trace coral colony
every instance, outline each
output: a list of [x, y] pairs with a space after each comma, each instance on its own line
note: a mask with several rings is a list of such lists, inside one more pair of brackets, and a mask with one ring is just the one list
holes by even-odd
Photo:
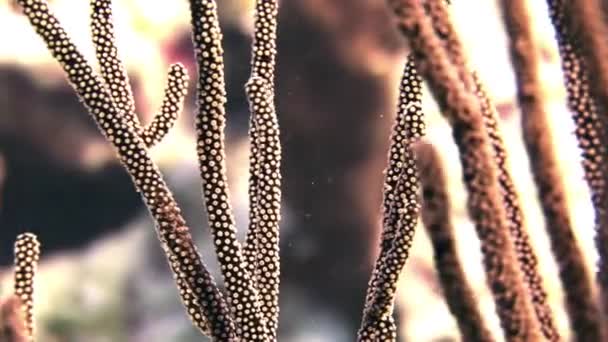
[[[221, 291], [201, 259], [181, 211], [147, 150], [158, 144], [173, 126], [182, 108], [188, 81], [186, 70], [180, 64], [170, 65], [162, 107], [147, 126], [139, 122], [128, 78], [115, 46], [110, 0], [91, 0], [91, 30], [101, 74], [95, 73], [43, 0], [18, 0], [26, 17], [65, 71], [66, 76], [127, 169], [156, 223], [156, 230], [188, 316], [201, 332], [216, 341], [276, 341], [279, 311], [279, 226], [281, 206], [281, 148], [278, 119], [274, 104], [277, 0], [256, 0], [251, 76], [245, 87], [250, 106], [249, 225], [244, 244], [237, 242], [235, 221], [229, 196], [224, 152], [225, 90], [222, 38], [215, 0], [190, 0], [193, 36], [198, 69], [196, 129], [198, 157], [204, 200], [225, 290]], [[397, 327], [393, 315], [398, 278], [407, 260], [419, 215], [431, 239], [439, 278], [448, 305], [465, 341], [494, 341], [460, 265], [455, 245], [456, 233], [450, 218], [451, 206], [443, 167], [435, 146], [420, 141], [425, 129], [421, 103], [422, 81], [426, 81], [445, 118], [450, 122], [463, 169], [463, 180], [468, 192], [467, 207], [481, 243], [484, 270], [506, 341], [561, 340], [551, 311], [509, 167], [496, 109], [466, 57], [443, 0], [387, 0], [411, 51], [404, 67], [384, 182], [380, 250], [370, 278], [358, 339], [362, 342], [397, 340]], [[608, 210], [607, 181], [608, 61], [607, 26], [599, 0], [547, 1], [561, 56], [567, 94], [596, 215], [597, 246], [600, 257], [598, 272], [599, 300], [573, 233], [574, 229], [566, 207], [564, 190], [547, 126], [549, 115], [543, 106], [542, 85], [537, 71], [540, 59], [525, 0], [501, 0], [501, 7], [510, 43], [510, 50], [516, 78], [524, 138], [546, 223], [546, 228], [565, 294], [564, 302], [575, 341], [602, 341], [608, 310]], [[33, 341], [33, 281], [40, 248], [34, 234], [19, 235], [15, 247], [15, 292], [0, 305], [0, 338], [7, 341]]]

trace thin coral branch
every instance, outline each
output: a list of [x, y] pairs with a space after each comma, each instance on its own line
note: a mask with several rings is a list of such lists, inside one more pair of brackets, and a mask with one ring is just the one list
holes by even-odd
[[520, 268], [531, 296], [531, 300], [545, 338], [551, 341], [556, 341], [560, 339], [559, 334], [555, 325], [552, 311], [547, 302], [547, 294], [543, 284], [543, 279], [538, 269], [538, 261], [525, 226], [524, 214], [520, 206], [520, 201], [508, 167], [507, 152], [504, 146], [498, 120], [498, 115], [478, 77], [474, 74], [476, 93], [480, 100], [482, 113], [494, 153], [498, 174], [501, 193], [506, 211], [508, 227], [511, 234]]
[[[41, 0], [18, 0], [33, 27], [45, 42], [52, 55], [59, 61], [74, 88], [95, 120], [102, 132], [114, 146], [121, 161], [133, 179], [134, 184], [142, 195], [148, 208], [156, 223], [157, 232], [170, 265], [177, 277], [178, 286], [185, 284], [194, 296], [200, 312], [208, 321], [212, 337], [221, 341], [234, 340], [236, 335], [235, 328], [228, 311], [226, 303], [201, 259], [184, 220], [173, 197], [156, 166], [152, 161], [143, 142], [133, 127], [112, 102], [112, 98], [101, 78], [94, 73], [92, 67], [88, 64], [49, 9], [47, 3]], [[191, 298], [182, 298], [187, 306]]]
[[412, 59], [408, 58], [403, 73], [400, 89], [400, 96], [396, 119], [391, 136], [388, 164], [385, 175], [383, 206], [383, 228], [381, 239], [380, 253], [376, 261], [369, 284], [359, 336], [359, 341], [373, 341], [379, 339], [385, 341], [394, 341], [396, 337], [396, 327], [392, 316], [397, 282], [408, 256], [418, 218], [418, 181], [414, 158], [410, 145], [423, 135], [424, 129], [421, 107], [421, 87], [420, 78], [416, 73]]
[[443, 113], [452, 125], [454, 138], [459, 149], [465, 184], [469, 192], [468, 201], [469, 212], [475, 224], [482, 245], [483, 261], [489, 285], [495, 299], [497, 311], [507, 340], [526, 340], [539, 339], [531, 306], [527, 298], [525, 287], [517, 269], [517, 262], [508, 231], [505, 214], [500, 195], [495, 166], [490, 153], [490, 145], [484, 125], [480, 106], [471, 90], [464, 87], [459, 79], [458, 71], [452, 66], [440, 38], [436, 36], [434, 27], [423, 6], [418, 0], [388, 0], [389, 4], [398, 19], [399, 26], [404, 35], [408, 38], [415, 57], [417, 70], [427, 81]]
[[256, 0], [254, 18], [254, 32], [252, 52], [252, 75], [260, 77], [268, 82], [272, 93], [274, 94], [275, 63], [276, 57], [277, 16], [278, 8], [277, 0]]
[[479, 313], [478, 304], [473, 291], [468, 284], [467, 280], [458, 257], [453, 224], [451, 218], [451, 205], [448, 193], [447, 182], [444, 168], [437, 152], [433, 146], [427, 143], [419, 143], [415, 145], [415, 150], [422, 189], [422, 203], [421, 218], [428, 233], [433, 247], [435, 264], [446, 302], [452, 314], [456, 318], [463, 341], [489, 342], [494, 340], [484, 321], [483, 316]]
[[37, 239], [36, 235], [29, 233], [19, 234], [16, 241], [14, 250], [15, 258], [14, 263], [15, 267], [14, 274], [14, 295], [19, 298], [23, 312], [25, 329], [29, 340], [33, 340], [35, 327], [33, 310], [34, 306], [34, 285], [37, 267], [40, 255], [40, 244]]
[[253, 341], [265, 341], [268, 337], [265, 320], [261, 312], [257, 293], [252, 276], [247, 270], [240, 244], [236, 238], [236, 228], [228, 191], [224, 142], [225, 108], [226, 97], [224, 76], [223, 51], [221, 44], [221, 36], [215, 0], [198, 1], [192, 0], [190, 4], [196, 57], [198, 62], [199, 80], [197, 99], [199, 108], [196, 118], [197, 150], [203, 190], [210, 226], [222, 273], [228, 293], [230, 308], [238, 325], [239, 335]]
[[143, 129], [140, 135], [147, 147], [152, 147], [161, 141], [175, 124], [179, 114], [183, 108], [183, 102], [187, 92], [188, 77], [187, 70], [181, 64], [177, 63], [171, 65], [168, 72], [167, 82], [164, 93], [164, 96], [160, 111], [154, 117], [148, 126]]
[[127, 122], [135, 128], [140, 128], [139, 121], [135, 112], [135, 103], [127, 72], [125, 67], [119, 57], [115, 41], [114, 28], [112, 14], [112, 0], [91, 0], [91, 22], [92, 38], [100, 68], [101, 74], [110, 93], [114, 104], [119, 112], [123, 113]]

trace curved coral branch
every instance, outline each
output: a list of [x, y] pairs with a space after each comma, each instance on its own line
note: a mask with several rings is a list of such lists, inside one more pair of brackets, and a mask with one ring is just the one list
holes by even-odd
[[179, 113], [183, 110], [183, 102], [187, 92], [188, 80], [187, 70], [179, 63], [171, 65], [168, 72], [167, 83], [165, 88], [163, 100], [160, 112], [155, 114], [153, 119], [148, 126], [143, 129], [140, 135], [147, 147], [151, 147], [160, 142], [174, 125], [178, 118]]

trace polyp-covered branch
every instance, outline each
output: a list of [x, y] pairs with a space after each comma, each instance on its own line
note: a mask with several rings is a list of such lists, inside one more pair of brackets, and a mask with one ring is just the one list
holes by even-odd
[[167, 83], [165, 87], [164, 96], [160, 111], [154, 117], [150, 124], [141, 131], [140, 135], [146, 146], [151, 147], [159, 143], [174, 125], [183, 107], [183, 102], [187, 92], [188, 75], [186, 69], [181, 64], [177, 63], [170, 66], [168, 73]]
[[543, 280], [538, 268], [538, 261], [525, 226], [523, 214], [518, 194], [508, 169], [507, 151], [504, 146], [498, 120], [498, 115], [478, 77], [473, 74], [477, 95], [480, 101], [486, 129], [491, 142], [497, 167], [499, 183], [507, 217], [507, 222], [521, 271], [529, 291], [534, 309], [544, 335], [548, 340], [555, 341], [559, 340], [559, 334], [555, 326], [551, 309], [547, 302], [547, 293], [543, 285]]
[[[594, 63], [593, 58], [585, 59], [583, 53], [591, 51], [584, 49], [588, 40], [581, 40], [580, 33], [575, 28], [580, 25], [575, 22], [572, 9], [573, 3], [559, 0], [548, 0], [551, 19], [555, 28], [558, 45], [562, 61], [562, 68], [564, 76], [569, 106], [576, 124], [576, 134], [582, 153], [585, 177], [590, 188], [595, 211], [596, 237], [596, 244], [600, 257], [598, 275], [598, 279], [601, 286], [604, 314], [608, 313], [608, 199], [606, 192], [608, 169], [608, 158], [606, 147], [608, 140], [607, 122], [608, 116], [606, 102], [598, 102], [602, 105], [597, 107], [598, 101], [605, 101], [606, 97], [602, 97], [593, 92], [591, 88], [590, 74], [598, 71], [599, 67], [589, 68], [587, 63]], [[581, 313], [581, 328], [576, 330], [583, 330], [582, 325], [586, 322], [597, 325], [599, 318], [596, 309]], [[596, 75], [594, 84], [607, 75]], [[596, 32], [597, 38], [603, 39], [606, 37]], [[598, 20], [594, 15], [593, 21]]]
[[463, 341], [480, 342], [490, 342], [494, 340], [486, 326], [477, 306], [477, 301], [473, 291], [468, 284], [458, 256], [454, 233], [454, 229], [451, 219], [451, 208], [446, 179], [445, 172], [437, 151], [432, 145], [423, 143], [415, 144], [415, 150], [422, 189], [422, 204], [421, 217], [433, 245], [435, 264], [446, 302], [452, 314], [456, 318]]
[[391, 137], [388, 164], [385, 174], [383, 205], [383, 228], [381, 239], [380, 253], [377, 259], [369, 283], [361, 327], [359, 333], [359, 341], [396, 341], [396, 327], [392, 316], [397, 282], [408, 256], [418, 218], [418, 192], [419, 188], [414, 156], [410, 146], [423, 134], [424, 126], [421, 109], [421, 87], [420, 78], [416, 73], [412, 59], [408, 58], [403, 73], [400, 89], [399, 104]]
[[215, 0], [190, 1], [190, 2], [195, 50], [198, 63], [199, 79], [197, 99], [199, 108], [196, 118], [197, 150], [203, 190], [210, 226], [218, 259], [228, 294], [230, 309], [238, 326], [239, 336], [252, 341], [265, 341], [268, 337], [265, 320], [261, 312], [257, 293], [252, 276], [247, 270], [240, 244], [237, 240], [235, 222], [230, 202], [227, 181], [224, 142], [225, 112], [224, 106], [226, 101], [224, 74], [223, 51], [221, 44], [221, 36]]
[[[567, 206], [565, 190], [553, 148], [552, 136], [548, 130], [548, 114], [542, 102], [543, 90], [539, 72], [540, 50], [533, 33], [526, 3], [522, 0], [502, 0], [501, 4], [507, 32], [509, 36], [511, 57], [517, 83], [517, 97], [521, 112], [523, 139], [530, 158], [531, 170], [538, 189], [538, 194], [546, 222], [545, 226], [549, 236], [554, 256], [559, 267], [560, 277], [563, 283], [568, 311], [575, 332], [580, 341], [600, 340], [600, 327], [595, 317], [600, 317], [593, 300], [593, 293], [582, 252], [577, 244]], [[541, 319], [541, 325], [546, 333], [549, 332]]]
[[471, 217], [475, 223], [482, 246], [483, 260], [489, 285], [494, 297], [497, 309], [506, 338], [510, 341], [532, 340], [538, 337], [531, 307], [528, 301], [525, 288], [517, 269], [517, 263], [509, 234], [504, 210], [500, 195], [495, 167], [490, 151], [490, 144], [485, 130], [480, 106], [474, 94], [461, 83], [457, 70], [452, 66], [440, 39], [436, 36], [433, 24], [420, 2], [415, 0], [387, 0], [398, 18], [399, 26], [404, 34], [408, 38], [416, 60], [417, 71], [427, 80], [436, 100], [452, 126], [454, 137], [460, 152], [465, 184], [468, 190], [468, 206]]
[[278, 121], [273, 104], [273, 95], [269, 84], [265, 79], [255, 76], [246, 84], [246, 90], [257, 135], [259, 151], [257, 158], [259, 162], [260, 169], [258, 173], [257, 188], [256, 193], [258, 197], [256, 203], [257, 224], [254, 232], [257, 259], [256, 266], [256, 284], [259, 294], [261, 310], [266, 320], [270, 340], [276, 340], [276, 332], [278, 327], [279, 289], [279, 232], [281, 189], [281, 177], [280, 173], [281, 151]]
[[[252, 52], [251, 70], [252, 77], [258, 77], [267, 82], [269, 90], [268, 108], [270, 112], [274, 112], [274, 76], [276, 53], [277, 0], [257, 0], [255, 8], [254, 33]], [[259, 252], [256, 238], [259, 226], [258, 201], [258, 184], [262, 165], [257, 155], [261, 153], [262, 143], [259, 137], [254, 119], [255, 115], [252, 113], [249, 124], [250, 149], [249, 178], [249, 228], [243, 251], [249, 273], [254, 274], [258, 262]]]
[[[261, 308], [266, 319], [271, 340], [276, 339], [276, 330], [278, 326], [278, 291], [280, 268], [278, 259], [279, 247], [278, 222], [280, 218], [280, 202], [275, 202], [271, 213], [268, 212], [270, 203], [263, 197], [278, 196], [276, 200], [280, 201], [280, 151], [278, 124], [274, 102], [274, 77], [276, 48], [277, 0], [257, 0], [255, 8], [254, 32], [252, 52], [252, 76], [246, 88], [251, 111], [249, 134], [250, 140], [249, 187], [249, 228], [243, 250], [248, 272], [253, 275], [260, 298], [267, 298], [261, 301]], [[274, 147], [268, 146], [272, 142]]]
[[132, 178], [135, 185], [143, 197], [150, 212], [156, 222], [157, 232], [172, 270], [176, 273], [178, 285], [183, 288], [184, 284], [191, 293], [191, 298], [182, 298], [190, 309], [189, 301], [194, 300], [199, 308], [198, 314], [204, 316], [208, 321], [212, 337], [222, 341], [234, 340], [235, 329], [230, 317], [225, 301], [200, 258], [185, 222], [172, 196], [157, 167], [152, 161], [143, 142], [134, 128], [116, 107], [108, 90], [102, 79], [95, 74], [54, 16], [49, 10], [46, 2], [41, 0], [19, 0], [29, 21], [43, 39], [52, 54], [60, 63], [67, 75], [69, 80], [95, 120], [103, 134], [114, 146], [120, 159]]
[[91, 0], [91, 21], [92, 39], [94, 44], [101, 73], [106, 85], [109, 90], [117, 110], [124, 113], [126, 121], [136, 129], [140, 127], [139, 121], [135, 113], [135, 102], [126, 69], [119, 57], [117, 47], [116, 47], [112, 14], [112, 0]]
[[14, 252], [15, 256], [14, 265], [14, 295], [19, 298], [23, 313], [26, 332], [29, 340], [33, 342], [34, 332], [34, 316], [33, 312], [34, 302], [33, 296], [34, 292], [34, 280], [40, 255], [40, 244], [34, 234], [29, 233], [19, 234], [16, 240]]

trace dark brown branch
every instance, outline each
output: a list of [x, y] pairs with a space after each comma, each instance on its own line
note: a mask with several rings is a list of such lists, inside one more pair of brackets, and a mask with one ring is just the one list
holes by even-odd
[[484, 125], [480, 106], [471, 89], [467, 89], [459, 79], [458, 71], [453, 67], [440, 39], [436, 36], [432, 21], [427, 15], [422, 4], [415, 0], [387, 0], [397, 18], [400, 29], [409, 41], [415, 57], [417, 70], [428, 82], [433, 94], [444, 114], [452, 125], [454, 138], [459, 149], [465, 184], [469, 190], [468, 207], [482, 244], [483, 260], [489, 286], [493, 294], [505, 336], [510, 341], [536, 340], [538, 336], [537, 328], [533, 318], [533, 314], [522, 279], [517, 269], [517, 262], [508, 231], [505, 214], [500, 195], [495, 166], [490, 151], [490, 145]]
[[478, 342], [489, 342], [494, 340], [479, 311], [475, 294], [469, 285], [459, 260], [455, 238], [454, 229], [451, 218], [451, 205], [449, 197], [445, 172], [437, 151], [432, 145], [425, 143], [415, 144], [415, 150], [422, 189], [422, 203], [421, 218], [428, 233], [433, 247], [435, 264], [446, 302], [452, 314], [456, 318], [463, 341]]

